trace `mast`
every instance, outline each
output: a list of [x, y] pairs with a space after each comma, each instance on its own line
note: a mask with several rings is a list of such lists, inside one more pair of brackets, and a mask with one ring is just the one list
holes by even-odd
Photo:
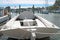
[[19, 15], [21, 11], [21, 5], [19, 5]]
[[35, 8], [33, 4], [32, 9], [33, 15], [34, 13], [34, 8]]

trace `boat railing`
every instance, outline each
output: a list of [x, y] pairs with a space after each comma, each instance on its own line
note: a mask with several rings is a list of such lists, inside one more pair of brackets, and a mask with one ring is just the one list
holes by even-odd
[[50, 27], [58, 28], [60, 27], [58, 27], [52, 23], [48, 21], [45, 19], [44, 19], [41, 17], [37, 15], [35, 15], [37, 18], [38, 16], [38, 18], [48, 29], [48, 27], [52, 28]]

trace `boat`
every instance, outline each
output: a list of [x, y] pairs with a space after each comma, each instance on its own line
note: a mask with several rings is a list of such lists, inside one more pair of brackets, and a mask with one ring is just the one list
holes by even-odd
[[9, 20], [9, 18], [8, 13], [1, 9], [0, 10], [0, 23], [7, 22], [5, 21]]
[[51, 10], [50, 12], [54, 13], [58, 13], [59, 14], [60, 13], [60, 9], [55, 9], [57, 10]]
[[52, 35], [57, 33], [59, 29], [59, 27], [50, 22], [43, 18], [37, 15], [32, 13], [33, 12], [25, 11], [24, 12], [19, 14], [13, 18], [9, 21], [3, 26], [2, 27], [0, 31], [0, 34], [3, 34], [3, 38], [4, 36], [6, 40], [7, 37], [7, 39], [10, 38], [23, 39], [28, 39], [35, 40], [37, 38], [41, 38], [48, 37], [52, 36]]
[[47, 9], [43, 9], [42, 12], [42, 14], [48, 14], [49, 13]]

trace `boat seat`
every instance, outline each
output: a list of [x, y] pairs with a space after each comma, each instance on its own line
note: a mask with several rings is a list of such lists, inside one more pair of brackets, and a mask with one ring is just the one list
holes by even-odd
[[37, 23], [38, 26], [41, 27], [45, 27], [45, 26], [39, 19], [35, 19]]
[[12, 24], [12, 28], [18, 28], [22, 25], [20, 25], [20, 21], [15, 21], [13, 25]]
[[27, 19], [23, 20], [24, 27], [25, 26], [32, 26], [34, 21], [31, 19]]

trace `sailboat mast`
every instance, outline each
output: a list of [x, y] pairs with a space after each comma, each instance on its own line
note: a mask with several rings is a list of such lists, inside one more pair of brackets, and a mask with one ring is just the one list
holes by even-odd
[[19, 15], [21, 11], [21, 5], [19, 5]]

